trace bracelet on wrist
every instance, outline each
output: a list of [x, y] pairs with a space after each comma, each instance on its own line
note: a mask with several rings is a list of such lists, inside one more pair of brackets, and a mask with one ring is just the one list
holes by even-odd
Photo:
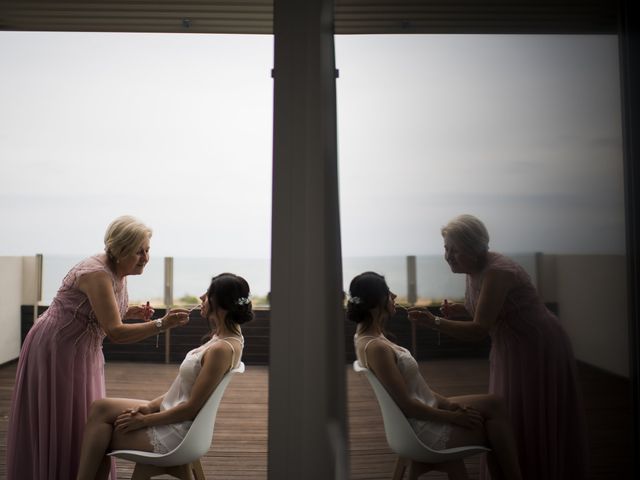
[[438, 346], [441, 344], [440, 329], [442, 318], [438, 316], [434, 316], [434, 327], [437, 332], [438, 336]]

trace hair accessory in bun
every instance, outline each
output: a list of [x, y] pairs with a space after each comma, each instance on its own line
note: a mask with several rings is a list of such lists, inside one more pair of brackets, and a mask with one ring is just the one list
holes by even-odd
[[362, 301], [360, 297], [356, 296], [350, 296], [348, 300], [348, 302], [354, 304], [358, 305], [358, 304], [362, 303]]

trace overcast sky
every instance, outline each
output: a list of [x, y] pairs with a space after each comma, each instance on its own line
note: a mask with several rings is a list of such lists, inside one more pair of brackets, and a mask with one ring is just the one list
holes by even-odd
[[[624, 253], [624, 221], [618, 57], [616, 36], [410, 36], [352, 36], [336, 38], [340, 188], [343, 252], [345, 256], [426, 254], [441, 253], [440, 227], [458, 213], [473, 213], [485, 220], [492, 236], [491, 248], [507, 252], [590, 253]], [[134, 214], [153, 227], [152, 253], [159, 256], [266, 257], [270, 255], [273, 39], [269, 36], [181, 35], [0, 32], [0, 255], [89, 254], [101, 250], [103, 233], [109, 221], [121, 214]]]

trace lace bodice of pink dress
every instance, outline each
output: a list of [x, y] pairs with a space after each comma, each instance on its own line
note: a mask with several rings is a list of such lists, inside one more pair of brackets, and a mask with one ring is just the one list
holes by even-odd
[[[7, 448], [7, 480], [42, 479], [70, 480], [76, 477], [82, 437], [90, 405], [94, 400], [105, 397], [104, 362], [102, 343], [105, 335], [97, 320], [86, 295], [77, 288], [79, 278], [84, 274], [97, 271], [107, 272], [111, 276], [119, 312], [124, 317], [128, 303], [126, 279], [118, 280], [107, 266], [104, 255], [97, 255], [83, 260], [69, 271], [51, 304], [30, 330], [22, 346], [19, 359], [9, 418]], [[111, 477], [115, 479], [115, 469]]]
[[583, 408], [577, 380], [575, 359], [569, 338], [556, 317], [545, 307], [528, 275], [520, 265], [503, 255], [489, 252], [486, 267], [477, 274], [467, 276], [465, 304], [470, 314], [474, 315], [484, 277], [489, 270], [509, 271], [515, 280], [507, 295], [494, 327], [490, 333], [492, 342], [490, 357], [490, 380], [489, 391], [501, 397], [505, 400], [514, 428], [523, 478], [529, 480], [582, 480], [586, 478], [588, 456]]

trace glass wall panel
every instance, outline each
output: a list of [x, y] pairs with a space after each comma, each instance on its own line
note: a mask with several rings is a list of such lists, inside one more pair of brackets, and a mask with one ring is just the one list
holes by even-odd
[[[443, 257], [442, 226], [459, 214], [473, 214], [484, 222], [490, 234], [489, 249], [509, 256], [524, 266], [545, 302], [558, 312], [560, 320], [570, 336], [579, 359], [621, 375], [628, 375], [624, 212], [620, 80], [617, 36], [607, 35], [352, 35], [337, 37], [340, 200], [345, 290], [354, 275], [367, 270], [383, 272], [402, 301], [407, 294], [406, 256], [417, 256], [417, 302], [439, 305], [443, 298], [462, 299], [465, 286], [465, 275], [452, 274]], [[606, 316], [608, 324], [606, 334], [595, 333]]]
[[[23, 32], [0, 32], [0, 63], [4, 66], [0, 81], [0, 150], [2, 186], [0, 193], [0, 223], [3, 231], [0, 255], [44, 255], [44, 303], [49, 303], [67, 270], [85, 256], [102, 251], [105, 228], [115, 218], [126, 213], [138, 217], [152, 228], [151, 262], [142, 276], [128, 279], [131, 301], [163, 302], [163, 256], [176, 258], [175, 299], [188, 295], [199, 295], [219, 268], [231, 271], [246, 270], [258, 296], [268, 293], [270, 244], [272, 125], [272, 80], [273, 38], [268, 35], [228, 35]], [[246, 268], [255, 259], [256, 267]]]

